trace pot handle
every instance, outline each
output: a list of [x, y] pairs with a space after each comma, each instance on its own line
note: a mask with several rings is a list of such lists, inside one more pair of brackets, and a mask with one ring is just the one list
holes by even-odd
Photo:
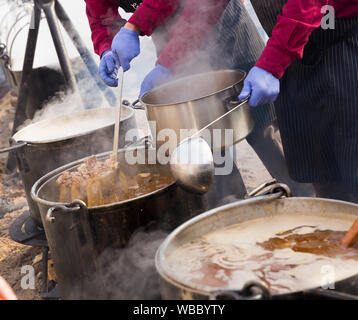
[[251, 96], [250, 94], [249, 96], [245, 98], [242, 100], [237, 100], [237, 96], [232, 97], [228, 99], [227, 98], [226, 104], [225, 104], [228, 111], [229, 111], [236, 107], [237, 106], [248, 102]]
[[267, 287], [262, 283], [254, 281], [250, 281], [244, 285], [243, 289], [238, 291], [228, 290], [217, 291], [211, 294], [210, 300], [271, 300], [272, 297]]
[[124, 149], [138, 147], [142, 147], [142, 146], [146, 148], [146, 149], [151, 148], [153, 148], [154, 144], [150, 136], [144, 136], [138, 140], [131, 142], [127, 143], [124, 147]]
[[[83, 266], [82, 276], [83, 274], [84, 279], [93, 279], [93, 274], [97, 270], [95, 254], [96, 254], [95, 243], [95, 231], [92, 227], [91, 216], [88, 211], [88, 208], [84, 202], [80, 200], [75, 200], [69, 204], [55, 206], [49, 209], [46, 216], [46, 222], [56, 223], [56, 214], [61, 214], [63, 218], [64, 215], [67, 222], [65, 225], [68, 233], [67, 236], [73, 245], [72, 249], [79, 248], [81, 249], [75, 251], [78, 255], [77, 261], [80, 261], [80, 265]], [[61, 224], [63, 220], [59, 218], [59, 227], [62, 228]]]
[[138, 105], [139, 102], [140, 104], [140, 99], [138, 99], [134, 101], [130, 106], [131, 107], [134, 109], [139, 110], [145, 110], [145, 108], [142, 104]]
[[46, 221], [52, 224], [56, 222], [55, 216], [56, 212], [60, 212], [63, 214], [68, 214], [68, 217], [72, 219], [72, 229], [76, 230], [78, 239], [83, 248], [88, 247], [93, 248], [92, 237], [92, 231], [89, 221], [88, 209], [85, 203], [81, 200], [73, 200], [70, 204], [62, 205], [55, 206], [49, 209], [46, 215]]
[[0, 149], [0, 154], [3, 153], [10, 152], [14, 150], [19, 149], [27, 145], [28, 143], [24, 141], [18, 141], [16, 145], [12, 146], [2, 149]]
[[260, 195], [269, 195], [276, 194], [280, 194], [279, 198], [284, 197], [290, 197], [292, 194], [290, 189], [287, 185], [280, 183], [278, 183], [276, 179], [272, 179], [265, 182], [257, 187], [245, 196], [245, 199], [253, 198], [259, 195], [259, 193], [265, 189], [269, 187], [270, 187], [269, 190]]
[[50, 223], [55, 223], [56, 220], [55, 215], [58, 212], [69, 213], [73, 213], [78, 211], [83, 208], [87, 208], [86, 204], [81, 200], [75, 200], [69, 204], [55, 206], [48, 209], [46, 216], [46, 221]]

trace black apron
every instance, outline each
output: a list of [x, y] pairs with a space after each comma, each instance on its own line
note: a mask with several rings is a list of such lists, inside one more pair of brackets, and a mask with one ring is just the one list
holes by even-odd
[[273, 28], [276, 24], [277, 20], [277, 16], [282, 13], [282, 7], [286, 4], [287, 0], [250, 0], [251, 3], [260, 22], [263, 28], [269, 37], [271, 37]]
[[123, 10], [127, 12], [132, 13], [137, 9], [142, 2], [142, 0], [116, 0], [118, 4]]
[[[281, 80], [281, 92], [275, 104], [276, 113], [278, 120], [285, 154], [288, 164], [291, 177], [297, 181], [319, 183], [325, 184], [342, 181], [352, 188], [358, 187], [358, 66], [358, 16], [349, 18], [336, 18], [335, 23], [335, 30], [316, 29], [312, 34], [304, 50], [303, 59], [295, 62], [289, 67]], [[275, 1], [251, 0], [252, 4], [266, 32], [270, 35], [275, 21], [275, 17], [281, 10], [286, 1]]]

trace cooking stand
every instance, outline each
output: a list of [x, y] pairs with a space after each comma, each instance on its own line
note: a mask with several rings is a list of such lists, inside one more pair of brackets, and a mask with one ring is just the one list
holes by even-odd
[[[64, 44], [58, 22], [59, 20], [68, 34], [79, 53], [90, 74], [94, 79], [98, 87], [102, 90], [105, 97], [110, 105], [115, 105], [116, 99], [111, 90], [103, 83], [98, 74], [98, 67], [91, 54], [82, 40], [62, 6], [57, 0], [34, 0], [33, 12], [31, 19], [25, 52], [23, 67], [15, 116], [12, 132], [12, 136], [16, 132], [17, 128], [26, 120], [26, 109], [29, 93], [31, 87], [30, 80], [33, 69], [33, 65], [42, 11], [43, 9], [51, 34], [65, 82], [68, 91], [73, 92], [78, 92], [76, 80], [71, 65], [66, 48]], [[13, 152], [10, 151], [7, 164], [7, 170], [12, 171], [16, 165]]]
[[42, 281], [43, 279], [42, 295], [43, 299], [59, 299], [60, 295], [57, 284], [49, 291], [48, 272], [48, 255], [49, 249], [46, 238], [44, 230], [37, 225], [32, 219], [28, 210], [17, 218], [10, 226], [9, 231], [9, 235], [12, 240], [21, 244], [30, 246], [35, 247], [42, 247]]

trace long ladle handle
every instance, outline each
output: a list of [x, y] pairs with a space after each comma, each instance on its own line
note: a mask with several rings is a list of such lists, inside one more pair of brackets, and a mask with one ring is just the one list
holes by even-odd
[[122, 98], [123, 84], [124, 72], [122, 67], [119, 67], [118, 74], [118, 98], [116, 111], [115, 118], [114, 139], [113, 142], [113, 160], [115, 164], [117, 162], [118, 150], [119, 133], [120, 129], [121, 112], [122, 106]]
[[198, 135], [211, 126], [234, 111], [238, 108], [242, 106], [244, 104], [248, 102], [250, 98], [250, 96], [248, 96], [248, 97], [240, 101], [237, 106], [236, 106], [232, 109], [223, 115], [213, 121], [195, 133], [188, 139], [190, 139]]

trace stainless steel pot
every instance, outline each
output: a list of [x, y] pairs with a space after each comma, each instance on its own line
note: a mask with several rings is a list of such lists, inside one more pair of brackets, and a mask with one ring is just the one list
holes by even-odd
[[[194, 195], [185, 192], [175, 183], [163, 188], [139, 197], [116, 203], [89, 208], [81, 201], [75, 201], [71, 203], [58, 203], [59, 188], [55, 181], [64, 171], [75, 170], [84, 160], [78, 160], [55, 170], [44, 176], [35, 183], [31, 193], [34, 200], [39, 206], [40, 212], [51, 254], [54, 260], [54, 265], [62, 297], [66, 299], [81, 298], [106, 298], [105, 289], [101, 284], [102, 269], [99, 263], [100, 255], [108, 249], [118, 249], [125, 246], [133, 233], [139, 228], [154, 222], [168, 226], [171, 230], [192, 217], [206, 210], [206, 197]], [[129, 176], [144, 172], [160, 173], [170, 175], [170, 165], [148, 164], [148, 159], [153, 159], [153, 154], [156, 150], [139, 147], [119, 150], [118, 159], [122, 170]], [[129, 164], [126, 160], [126, 152], [141, 153], [142, 164]], [[106, 153], [96, 156], [101, 160], [107, 159], [112, 153]], [[99, 280], [92, 284], [93, 279]]]
[[[239, 104], [237, 97], [242, 89], [245, 76], [245, 72], [240, 70], [219, 70], [195, 75], [183, 78], [164, 84], [149, 91], [141, 97], [141, 101], [146, 109], [148, 119], [156, 122], [156, 127], [152, 129], [152, 135], [157, 134], [163, 129], [172, 129], [176, 132], [177, 141], [170, 142], [170, 147], [174, 149], [178, 143], [188, 136], [181, 136], [180, 129], [187, 129], [197, 131], [204, 127], [230, 110], [235, 106]], [[249, 104], [245, 104], [209, 128], [210, 132], [215, 129], [221, 129], [221, 144], [215, 144], [214, 149], [226, 148], [242, 140], [252, 131], [254, 124], [251, 113]], [[233, 129], [233, 141], [225, 141], [225, 129]], [[211, 145], [211, 141], [206, 141]]]
[[339, 213], [352, 215], [353, 221], [358, 214], [358, 205], [346, 202], [315, 198], [281, 198], [285, 193], [281, 185], [272, 187], [269, 195], [264, 195], [254, 198], [237, 202], [217, 208], [202, 214], [188, 221], [170, 234], [158, 250], [156, 256], [156, 267], [161, 279], [161, 294], [164, 299], [285, 299], [313, 297], [333, 299], [358, 299], [358, 274], [358, 269], [356, 275], [335, 283], [335, 290], [327, 290], [316, 288], [309, 288], [303, 291], [277, 295], [271, 295], [268, 289], [260, 283], [250, 282], [237, 290], [223, 291], [218, 292], [209, 287], [198, 286], [194, 284], [189, 286], [180, 281], [167, 263], [167, 256], [180, 246], [215, 230], [253, 219], [285, 214], [296, 213], [323, 215], [335, 214]]
[[[11, 139], [11, 147], [0, 150], [0, 153], [16, 150], [16, 159], [22, 180], [30, 210], [31, 216], [38, 225], [42, 225], [40, 213], [36, 204], [31, 197], [31, 188], [36, 181], [50, 171], [63, 165], [86, 156], [111, 150], [113, 140], [114, 114], [115, 110], [112, 108], [102, 108], [89, 110], [70, 115], [57, 117], [32, 124], [18, 131]], [[121, 128], [119, 144], [122, 148], [125, 144], [125, 135], [128, 129], [136, 127], [134, 112], [131, 108], [123, 107], [124, 110], [121, 122]], [[95, 127], [91, 126], [86, 127], [87, 121], [98, 121], [99, 124]], [[76, 134], [66, 133], [65, 128], [71, 129], [71, 127], [77, 128]]]

